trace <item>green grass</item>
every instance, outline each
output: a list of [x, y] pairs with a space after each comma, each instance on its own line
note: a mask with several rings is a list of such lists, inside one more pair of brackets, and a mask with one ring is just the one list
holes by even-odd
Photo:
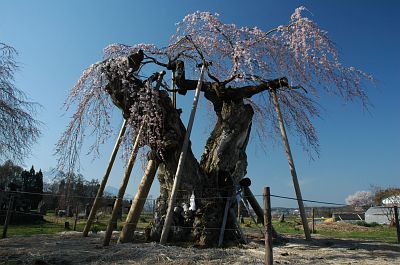
[[381, 225], [379, 226], [369, 227], [367, 231], [345, 231], [325, 230], [317, 231], [319, 234], [330, 237], [339, 238], [364, 239], [365, 240], [375, 240], [390, 243], [397, 243], [396, 227], [390, 227], [386, 225]]
[[[357, 231], [355, 228], [354, 231], [342, 231], [335, 229], [329, 229], [329, 226], [323, 229], [317, 229], [316, 234], [334, 238], [358, 239], [369, 240], [373, 240], [390, 243], [397, 243], [397, 236], [395, 227], [391, 227], [387, 225], [377, 225], [367, 226], [363, 225], [366, 231]], [[273, 220], [273, 225], [277, 232], [283, 234], [303, 234], [303, 232], [300, 218], [290, 217], [281, 223], [277, 220]], [[245, 218], [245, 224], [247, 224], [242, 226], [246, 232], [246, 229], [250, 230], [256, 228], [253, 222], [250, 222], [250, 218]]]
[[[349, 231], [341, 231], [337, 229], [332, 229], [328, 226], [324, 227], [324, 229], [318, 229], [317, 234], [329, 237], [338, 238], [344, 238], [361, 239], [374, 240], [391, 243], [397, 243], [396, 228], [385, 225], [378, 225], [371, 227], [366, 227], [364, 231], [351, 230], [347, 229]], [[70, 232], [73, 228], [75, 219], [73, 217], [69, 218], [65, 217], [56, 217], [53, 212], [45, 216], [45, 222], [41, 223], [26, 225], [10, 225], [7, 234], [8, 237], [19, 236], [32, 236], [38, 234], [52, 234], [66, 231], [64, 228], [64, 224], [67, 220], [70, 225]], [[281, 223], [277, 220], [273, 220], [273, 225], [277, 232], [283, 234], [303, 234], [301, 223], [299, 218], [290, 217]], [[143, 213], [140, 218], [137, 226], [137, 230], [144, 230], [152, 220], [152, 214]], [[249, 218], [245, 218], [245, 224], [242, 224], [243, 229], [248, 232], [259, 232], [261, 226], [256, 226]], [[99, 231], [106, 230], [106, 229], [110, 215], [106, 215], [101, 218], [94, 224]], [[86, 223], [86, 219], [82, 219], [77, 221], [77, 226], [76, 230], [82, 232]], [[125, 222], [118, 220], [118, 229], [121, 230]], [[126, 220], [126, 215], [124, 215], [122, 220]]]
[[[65, 231], [72, 231], [74, 226], [75, 218], [73, 217], [58, 217], [53, 214], [55, 213], [48, 213], [44, 218], [46, 221], [34, 224], [16, 225], [9, 225], [7, 232], [7, 237], [20, 236], [31, 236], [39, 234], [53, 234]], [[144, 213], [141, 217], [137, 226], [137, 230], [142, 230], [147, 227], [152, 219], [151, 216], [153, 215]], [[110, 217], [111, 216], [107, 215], [99, 219], [98, 222], [94, 222], [92, 226], [96, 226], [98, 231], [105, 231]], [[77, 220], [76, 231], [82, 232], [86, 223], [86, 219]], [[124, 224], [126, 218], [126, 213], [122, 218], [124, 221], [118, 220], [118, 229], [121, 230]], [[69, 222], [70, 229], [66, 230], [64, 227], [65, 222]]]

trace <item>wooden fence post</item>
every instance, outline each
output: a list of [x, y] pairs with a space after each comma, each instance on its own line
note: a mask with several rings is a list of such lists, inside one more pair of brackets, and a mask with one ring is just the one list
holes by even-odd
[[4, 224], [2, 238], [6, 238], [7, 234], [8, 226], [10, 222], [11, 216], [12, 210], [13, 212], [14, 204], [14, 196], [15, 195], [11, 194], [7, 211], [6, 216], [6, 218]]
[[100, 185], [98, 190], [89, 215], [85, 226], [83, 232], [83, 237], [87, 237], [91, 226], [94, 219], [96, 215], [96, 213], [100, 205], [100, 202], [111, 171], [116, 156], [123, 136], [124, 135], [126, 130], [127, 120], [124, 119], [122, 126], [112, 152], [108, 165]]
[[313, 235], [315, 232], [315, 210], [316, 209], [312, 208], [312, 231], [311, 231]]
[[395, 222], [397, 233], [397, 243], [399, 243], [400, 245], [400, 228], [398, 214], [398, 206], [394, 206], [394, 214]]
[[78, 205], [77, 203], [75, 213], [75, 217], [73, 231], [76, 231], [77, 222], [78, 218], [78, 208], [79, 210]]
[[273, 263], [272, 241], [272, 224], [271, 211], [270, 192], [270, 188], [268, 187], [264, 187], [263, 195], [264, 199], [264, 214], [265, 236], [265, 265], [272, 265]]

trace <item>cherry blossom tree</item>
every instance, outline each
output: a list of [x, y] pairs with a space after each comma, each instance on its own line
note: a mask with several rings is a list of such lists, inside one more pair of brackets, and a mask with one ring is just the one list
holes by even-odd
[[24, 93], [14, 85], [14, 77], [18, 67], [15, 57], [17, 53], [13, 47], [0, 42], [0, 159], [10, 159], [21, 162], [28, 154], [33, 143], [35, 143], [40, 135], [40, 130], [39, 128], [41, 124], [34, 116], [36, 112], [37, 104], [29, 101]]
[[353, 194], [348, 196], [345, 201], [346, 201], [346, 204], [356, 206], [369, 206], [373, 205], [374, 201], [374, 195], [372, 192], [368, 191], [357, 191], [357, 192]]
[[[327, 34], [306, 16], [307, 11], [303, 6], [295, 10], [287, 24], [267, 31], [260, 28], [240, 27], [222, 22], [219, 15], [206, 12], [198, 12], [186, 16], [177, 26], [177, 30], [166, 47], [160, 48], [150, 44], [140, 44], [132, 46], [113, 44], [104, 49], [105, 60], [89, 67], [72, 90], [66, 104], [67, 108], [75, 104], [77, 108], [70, 123], [57, 145], [61, 165], [74, 166], [86, 134], [92, 135], [91, 151], [97, 151], [99, 145], [112, 135], [110, 124], [110, 111], [113, 104], [119, 107], [128, 123], [128, 132], [124, 142], [125, 149], [130, 150], [134, 133], [144, 119], [148, 119], [146, 132], [142, 138], [142, 144], [155, 152], [160, 163], [158, 170], [158, 179], [160, 183], [160, 195], [157, 200], [155, 221], [147, 233], [154, 241], [159, 239], [186, 129], [180, 118], [180, 113], [172, 105], [167, 91], [186, 95], [187, 91], [196, 89], [199, 65], [205, 64], [207, 73], [201, 89], [205, 97], [211, 104], [216, 117], [216, 123], [208, 139], [200, 162], [195, 158], [190, 147], [184, 164], [185, 168], [179, 190], [176, 207], [189, 204], [190, 197], [194, 194], [197, 210], [183, 214], [178, 209], [174, 218], [174, 225], [170, 235], [171, 240], [192, 240], [204, 245], [212, 245], [217, 243], [227, 197], [234, 196], [238, 189], [238, 183], [246, 175], [248, 164], [246, 150], [254, 122], [256, 134], [264, 141], [277, 133], [279, 129], [269, 91], [273, 90], [277, 93], [285, 122], [291, 132], [297, 134], [305, 150], [318, 153], [318, 138], [311, 119], [319, 116], [318, 98], [322, 91], [338, 96], [347, 101], [359, 100], [363, 106], [368, 106], [368, 98], [362, 87], [373, 78], [358, 69], [342, 65], [337, 51]], [[174, 72], [176, 88], [169, 87], [165, 82], [161, 91], [151, 88], [156, 75], [145, 77], [147, 65]], [[228, 231], [224, 240], [231, 240], [238, 236], [234, 230], [236, 219], [229, 215], [227, 222]]]

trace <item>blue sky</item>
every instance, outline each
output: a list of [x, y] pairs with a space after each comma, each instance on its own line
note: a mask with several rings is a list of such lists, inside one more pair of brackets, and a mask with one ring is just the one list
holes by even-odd
[[[18, 49], [21, 68], [16, 77], [16, 85], [27, 93], [30, 99], [43, 105], [37, 116], [44, 124], [42, 137], [33, 147], [31, 156], [25, 160], [25, 167], [33, 165], [46, 171], [56, 165], [54, 146], [68, 122], [71, 113], [66, 113], [61, 107], [69, 91], [86, 67], [102, 58], [102, 49], [110, 43], [134, 44], [139, 43], [152, 43], [164, 47], [175, 30], [175, 24], [187, 14], [198, 10], [218, 12], [224, 22], [267, 29], [286, 23], [295, 8], [303, 4], [312, 14], [311, 18], [327, 31], [332, 40], [337, 44], [344, 64], [354, 66], [373, 75], [378, 81], [376, 87], [369, 87], [368, 91], [373, 107], [366, 112], [359, 103], [345, 103], [336, 98], [321, 97], [320, 103], [323, 107], [322, 118], [314, 121], [320, 137], [320, 157], [313, 161], [302, 150], [294, 136], [289, 136], [304, 198], [343, 203], [346, 196], [356, 191], [369, 189], [371, 185], [385, 186], [399, 186], [400, 178], [400, 118], [399, 91], [400, 77], [400, 40], [398, 16], [400, 9], [400, 1], [264, 1], [119, 1], [77, 1], [0, 1], [0, 40]], [[272, 141], [266, 153], [250, 142], [248, 149], [248, 176], [253, 180], [253, 192], [261, 195], [263, 186], [270, 186], [273, 194], [293, 196], [294, 192], [286, 158], [279, 140]], [[88, 179], [102, 177], [113, 143], [113, 139], [102, 148], [102, 156], [94, 161], [82, 153], [82, 173]], [[192, 137], [194, 152], [199, 157], [209, 132], [206, 122], [204, 98], [202, 98]], [[112, 172], [109, 184], [118, 188], [123, 170], [123, 164], [119, 161]], [[127, 193], [134, 194], [141, 177], [140, 166], [136, 166]], [[193, 98], [191, 94], [184, 98], [178, 97], [178, 105], [188, 112]], [[293, 201], [273, 200], [273, 206], [294, 206]], [[121, 123], [122, 117], [116, 112], [113, 119], [116, 127]], [[154, 184], [151, 194], [156, 195], [158, 187]]]

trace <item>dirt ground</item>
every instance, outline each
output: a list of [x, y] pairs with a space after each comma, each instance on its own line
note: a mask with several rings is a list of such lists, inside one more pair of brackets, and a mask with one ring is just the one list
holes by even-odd
[[[104, 248], [101, 243], [102, 234], [92, 235], [87, 238], [82, 238], [82, 234], [75, 231], [52, 235], [42, 235], [27, 237], [16, 237], [0, 239], [0, 264], [25, 264], [40, 265], [55, 264], [59, 265], [80, 264], [172, 264], [176, 265], [203, 264], [228, 264], [232, 265], [247, 264], [263, 264], [264, 248], [262, 240], [255, 239], [250, 243], [240, 247], [205, 249], [194, 247], [163, 246], [156, 243], [116, 244], [117, 235], [113, 234], [113, 240], [110, 246]], [[289, 236], [286, 243], [273, 246], [274, 264], [361, 264], [365, 265], [372, 264], [400, 264], [400, 245], [381, 243], [369, 241], [359, 241], [344, 239], [314, 238], [312, 242], [307, 242], [299, 237]]]

